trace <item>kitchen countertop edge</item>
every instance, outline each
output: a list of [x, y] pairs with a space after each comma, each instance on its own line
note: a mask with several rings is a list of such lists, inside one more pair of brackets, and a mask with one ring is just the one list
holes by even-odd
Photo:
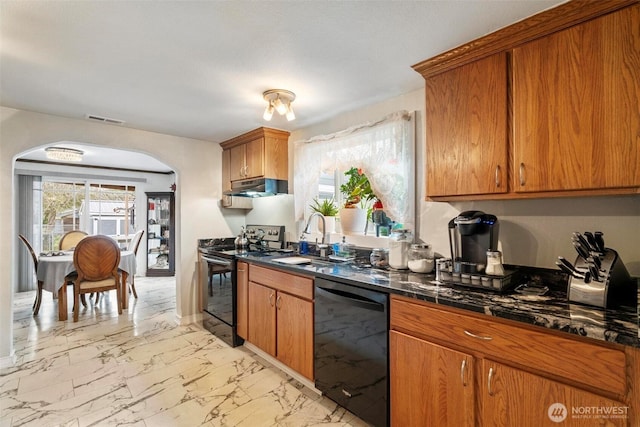
[[436, 282], [433, 274], [412, 273], [408, 271], [387, 271], [354, 268], [350, 265], [337, 263], [321, 267], [312, 264], [288, 265], [264, 258], [248, 256], [239, 256], [239, 260], [274, 268], [295, 274], [332, 280], [359, 287], [402, 296], [409, 298], [527, 324], [554, 330], [581, 337], [631, 347], [640, 348], [638, 314], [631, 309], [608, 310], [571, 303], [557, 295], [537, 297], [515, 294], [502, 295], [497, 293], [455, 287]]

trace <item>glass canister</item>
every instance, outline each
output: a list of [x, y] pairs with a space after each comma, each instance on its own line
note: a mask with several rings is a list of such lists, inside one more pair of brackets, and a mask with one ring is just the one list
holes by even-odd
[[487, 263], [485, 271], [486, 274], [491, 275], [504, 276], [505, 274], [504, 268], [502, 262], [502, 253], [499, 251], [487, 251]]
[[408, 254], [409, 248], [414, 239], [411, 231], [406, 229], [393, 229], [389, 238], [389, 267], [396, 269], [408, 269]]
[[433, 271], [434, 265], [434, 261], [433, 252], [430, 245], [426, 244], [412, 244], [408, 253], [408, 267], [412, 272], [421, 273], [429, 273]]
[[378, 249], [373, 249], [370, 255], [370, 263], [372, 267], [377, 268], [386, 268], [388, 265], [388, 250], [381, 248], [376, 248]]

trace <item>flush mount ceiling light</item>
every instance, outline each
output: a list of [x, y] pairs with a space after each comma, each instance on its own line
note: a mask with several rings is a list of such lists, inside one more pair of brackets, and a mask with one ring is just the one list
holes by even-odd
[[81, 161], [83, 156], [84, 152], [80, 150], [70, 148], [56, 147], [46, 147], [45, 150], [47, 158], [54, 160], [63, 161], [77, 162]]
[[264, 120], [270, 121], [275, 110], [281, 115], [286, 115], [287, 120], [291, 121], [295, 119], [295, 115], [292, 108], [291, 103], [295, 100], [296, 96], [293, 92], [281, 89], [272, 89], [264, 92], [263, 97], [268, 103], [263, 115]]

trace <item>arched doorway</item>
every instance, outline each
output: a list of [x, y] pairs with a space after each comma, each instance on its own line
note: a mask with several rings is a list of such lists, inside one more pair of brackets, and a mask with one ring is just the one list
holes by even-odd
[[[55, 250], [55, 238], [69, 229], [79, 229], [90, 234], [105, 234], [115, 238], [124, 249], [137, 230], [146, 229], [146, 192], [171, 191], [175, 186], [177, 174], [171, 167], [145, 153], [68, 141], [60, 141], [32, 149], [16, 156], [14, 167], [17, 202], [14, 210], [16, 233], [27, 234], [37, 253]], [[33, 270], [27, 252], [19, 245], [17, 292], [36, 288]], [[47, 157], [49, 147], [56, 147], [82, 154], [82, 161], [76, 162]], [[144, 275], [147, 267], [146, 244], [144, 240], [138, 253], [138, 275]], [[25, 278], [29, 275], [29, 285], [25, 286]]]

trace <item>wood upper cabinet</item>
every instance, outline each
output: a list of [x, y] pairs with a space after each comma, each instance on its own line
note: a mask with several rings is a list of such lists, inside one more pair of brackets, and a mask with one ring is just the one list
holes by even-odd
[[507, 192], [507, 58], [505, 53], [499, 53], [457, 68], [426, 78], [426, 188], [428, 197], [501, 193]]
[[229, 149], [230, 173], [230, 181], [260, 177], [264, 175], [263, 159], [264, 157], [264, 138], [259, 138], [234, 147]]
[[640, 194], [640, 5], [638, 0], [615, 0], [581, 1], [569, 1], [443, 53], [413, 66], [425, 79], [426, 99], [426, 196], [435, 200], [509, 199], [543, 197], [622, 194]]
[[249, 311], [248, 302], [248, 278], [249, 264], [244, 262], [237, 262], [236, 270], [237, 274], [237, 307], [236, 311], [237, 319], [236, 323], [237, 325], [237, 334], [244, 339], [248, 339], [248, 309]]
[[267, 128], [260, 128], [221, 143], [223, 150], [223, 187], [231, 187], [231, 181], [263, 177], [284, 180], [288, 179], [288, 142], [289, 132]]
[[389, 337], [390, 343], [390, 402], [392, 426], [425, 426], [454, 427], [475, 426], [475, 399], [474, 358], [470, 355], [441, 346], [404, 334], [392, 330]]
[[248, 299], [248, 341], [307, 378], [313, 381], [313, 282], [311, 278], [289, 274], [281, 271], [252, 264], [249, 268]]
[[513, 83], [513, 142], [514, 162], [513, 189], [517, 192], [602, 189], [640, 186], [640, 5], [635, 5], [536, 40], [513, 50], [512, 57]]
[[[482, 418], [490, 421], [490, 425], [496, 427], [509, 427], [513, 426], [528, 427], [567, 425], [574, 427], [601, 425], [610, 426], [628, 426], [627, 405], [617, 401], [529, 373], [485, 358], [482, 364]], [[607, 413], [596, 413], [594, 408], [605, 411], [615, 411], [616, 417], [607, 415]]]

